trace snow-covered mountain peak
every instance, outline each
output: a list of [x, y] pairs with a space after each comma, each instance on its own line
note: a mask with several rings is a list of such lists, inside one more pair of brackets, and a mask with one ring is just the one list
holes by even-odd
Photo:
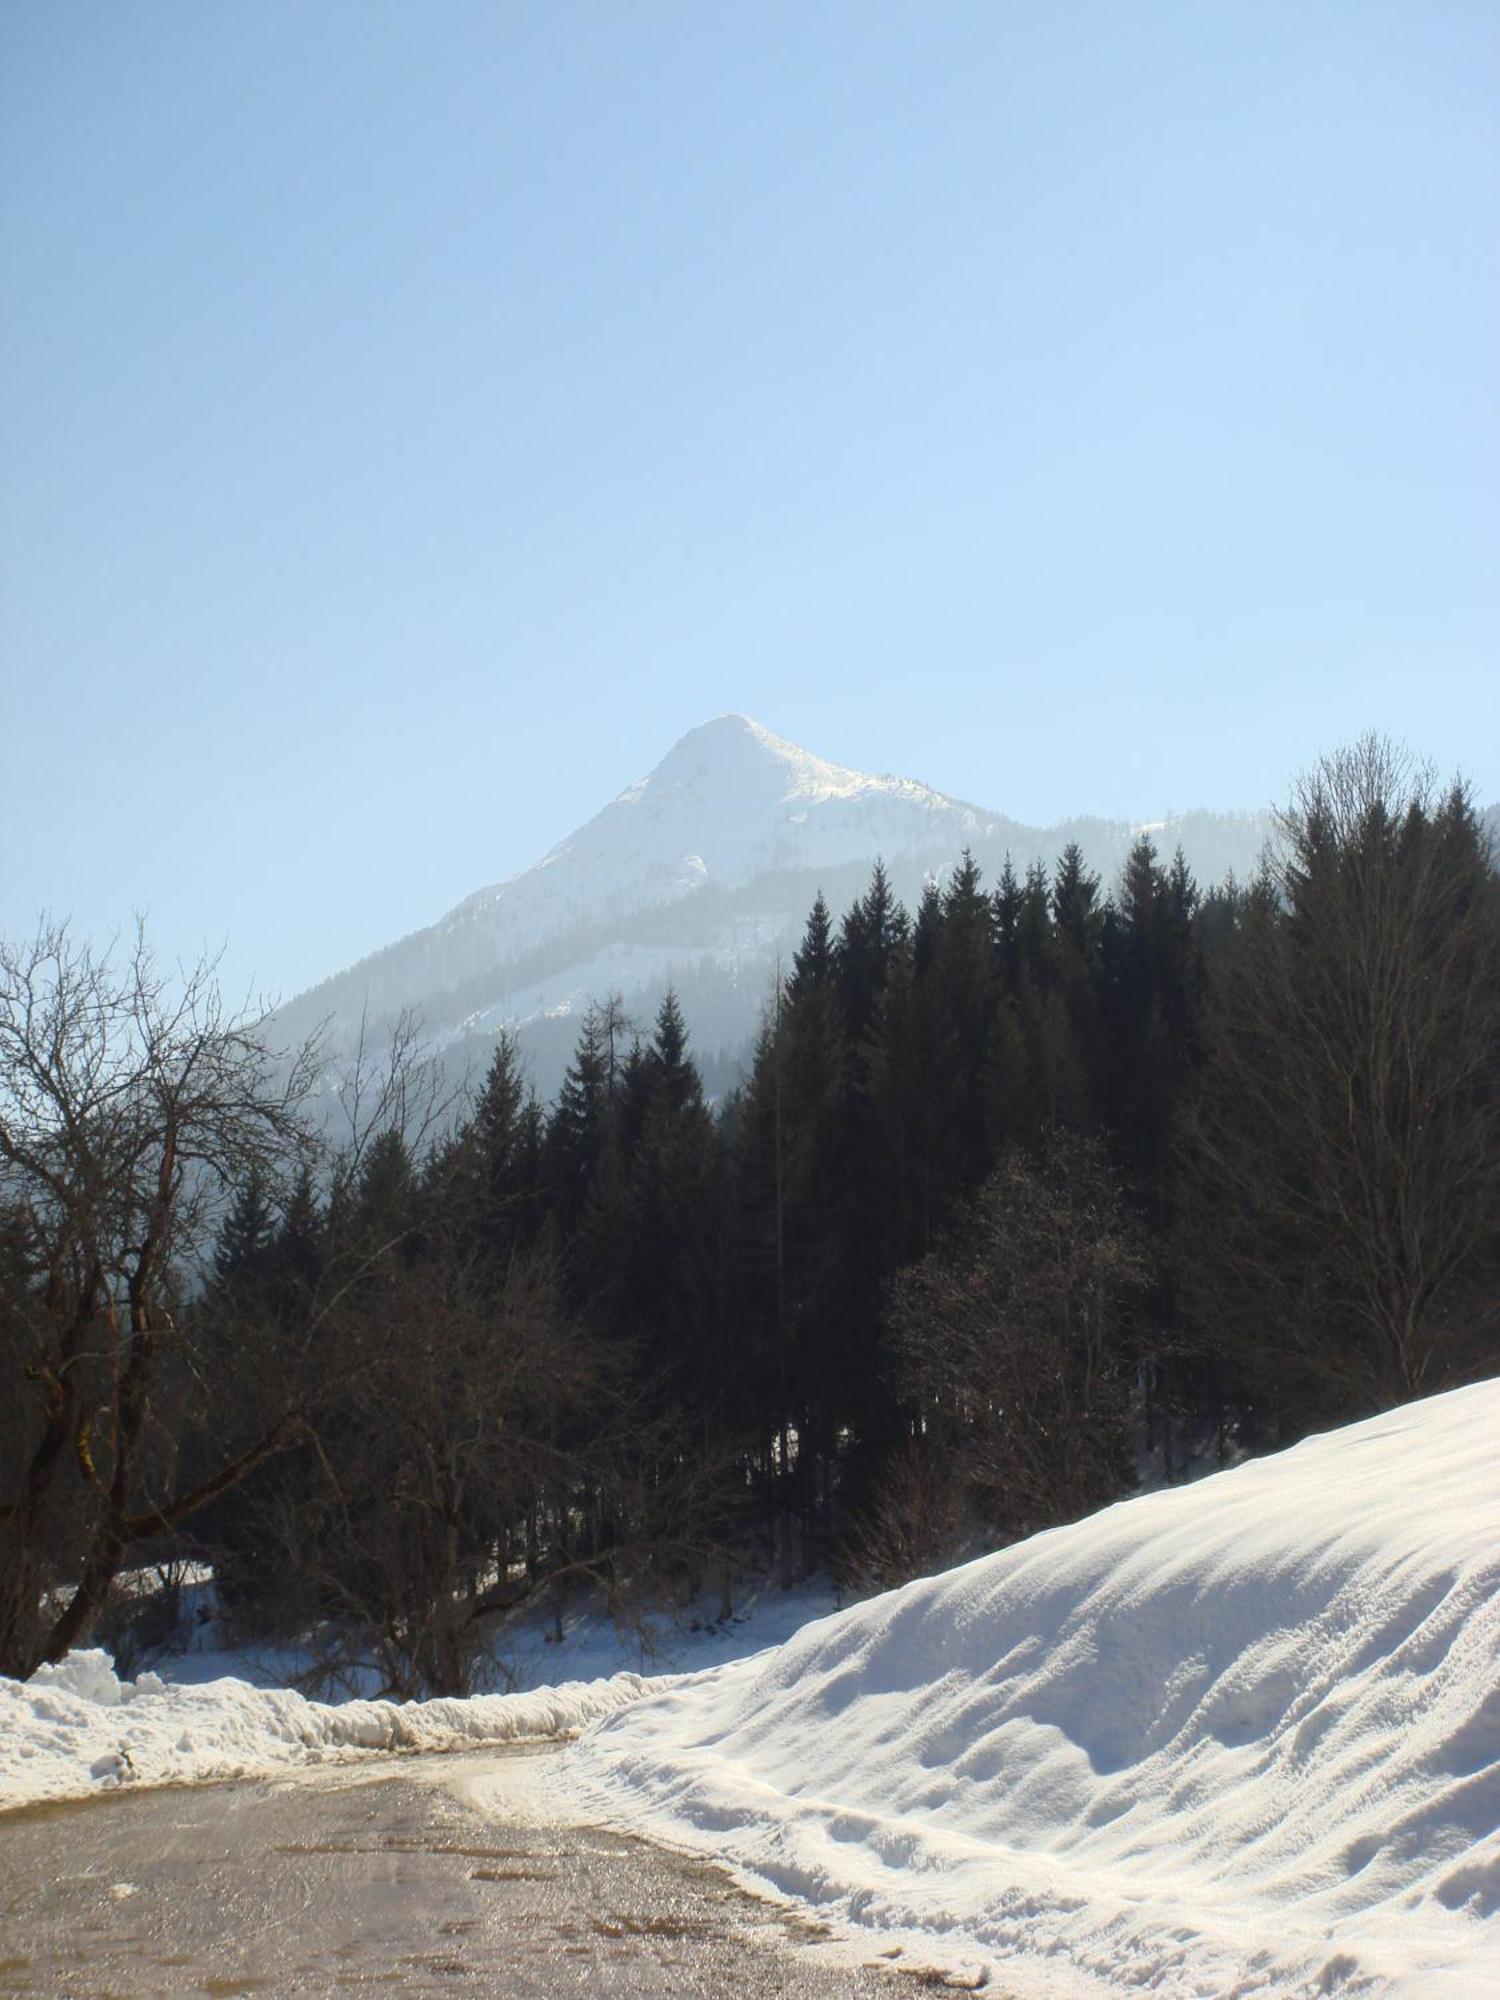
[[[1125, 823], [1074, 821], [1049, 829], [1030, 828], [906, 778], [862, 773], [816, 755], [741, 713], [726, 713], [688, 730], [655, 766], [530, 866], [469, 896], [428, 928], [400, 940], [281, 1010], [289, 1037], [329, 1019], [390, 1021], [414, 1007], [437, 1045], [464, 1044], [482, 1066], [501, 1026], [526, 1028], [544, 1092], [554, 1088], [574, 1039], [570, 1018], [593, 997], [620, 991], [637, 1016], [648, 1020], [667, 983], [682, 996], [700, 1048], [736, 1051], [751, 1035], [777, 962], [795, 947], [814, 895], [822, 891], [837, 915], [863, 890], [878, 856], [897, 894], [911, 902], [968, 849], [991, 881], [1005, 860], [1052, 864], [1070, 838], [1081, 841], [1090, 864], [1111, 880], [1134, 835]], [[1243, 827], [1172, 822], [1170, 845], [1182, 836], [1201, 880], [1246, 872], [1266, 827], [1247, 820]]]
[[630, 800], [651, 791], [679, 790], [708, 793], [721, 802], [739, 796], [772, 801], [850, 798], [888, 783], [822, 759], [743, 714], [731, 712], [715, 717], [685, 733], [645, 779], [623, 796]]
[[607, 880], [627, 873], [631, 886], [653, 901], [710, 883], [729, 888], [764, 870], [824, 870], [931, 846], [957, 853], [986, 817], [911, 780], [865, 774], [821, 758], [743, 714], [729, 712], [687, 731], [653, 769], [547, 857], [548, 867], [586, 865], [589, 882], [613, 900], [620, 886]]

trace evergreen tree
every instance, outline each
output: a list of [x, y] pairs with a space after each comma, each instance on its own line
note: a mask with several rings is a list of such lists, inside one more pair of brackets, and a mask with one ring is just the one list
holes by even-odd
[[541, 1108], [524, 1077], [514, 1036], [501, 1034], [472, 1114], [434, 1168], [431, 1178], [442, 1190], [451, 1223], [466, 1247], [497, 1267], [504, 1265], [519, 1245], [531, 1241], [539, 1223], [543, 1186]]
[[894, 895], [884, 865], [877, 860], [867, 892], [851, 906], [842, 922], [837, 949], [838, 983], [844, 1028], [852, 1051], [856, 1052], [873, 1027], [896, 957], [906, 944], [908, 929], [906, 917]]
[[[776, 1537], [787, 1527], [780, 1489], [789, 1456], [789, 1433], [801, 1400], [794, 1385], [787, 1242], [789, 1135], [784, 1043], [779, 1032], [784, 993], [779, 983], [757, 1039], [751, 1070], [726, 1137], [732, 1137], [732, 1227], [729, 1239], [738, 1344], [748, 1388], [745, 1410], [752, 1463], [757, 1470], [771, 1556], [778, 1556]], [[783, 1579], [790, 1582], [793, 1562], [789, 1539], [779, 1551]]]
[[591, 1006], [584, 1018], [573, 1060], [566, 1073], [545, 1134], [544, 1153], [546, 1180], [564, 1237], [576, 1229], [585, 1211], [595, 1181], [617, 1169], [619, 1099], [626, 1060], [625, 1037], [628, 1025], [617, 996], [602, 1005]]
[[688, 1047], [685, 1024], [675, 993], [669, 991], [661, 1003], [649, 1043], [636, 1052], [628, 1066], [621, 1122], [630, 1137], [622, 1152], [620, 1219], [611, 1236], [619, 1277], [614, 1306], [616, 1327], [631, 1341], [653, 1407], [675, 1436], [675, 1459], [707, 1468], [725, 1457], [741, 1416], [731, 1398], [738, 1374], [729, 1341], [724, 1265], [727, 1224], [712, 1121]]
[[1087, 974], [1096, 964], [1103, 928], [1103, 913], [1099, 895], [1099, 876], [1085, 868], [1081, 847], [1074, 841], [1066, 846], [1057, 863], [1052, 890], [1052, 907], [1055, 933], [1060, 949]]
[[1022, 973], [1021, 919], [1022, 890], [1011, 859], [1007, 853], [997, 887], [992, 896], [992, 927], [1002, 992], [1013, 1001], [1020, 991]]
[[805, 1562], [812, 1562], [814, 1545], [827, 1526], [841, 1381], [847, 1348], [839, 1255], [847, 1193], [839, 1177], [841, 1121], [848, 1083], [848, 1054], [828, 907], [820, 892], [815, 901], [789, 977], [779, 1024], [784, 1079], [786, 1337], [791, 1346], [794, 1405], [791, 1422], [796, 1441], [795, 1489]]
[[410, 1255], [419, 1218], [419, 1182], [415, 1164], [402, 1131], [390, 1126], [376, 1136], [369, 1147], [355, 1183], [350, 1221], [360, 1247], [367, 1253], [383, 1257], [399, 1250], [403, 1258]]
[[262, 1171], [253, 1165], [222, 1223], [213, 1254], [214, 1287], [222, 1293], [233, 1289], [242, 1293], [263, 1283], [275, 1234], [276, 1218]]
[[937, 1147], [933, 1175], [936, 1207], [944, 1214], [958, 1195], [975, 1187], [993, 1161], [996, 1136], [987, 1129], [985, 1080], [999, 995], [998, 969], [993, 948], [992, 909], [971, 853], [966, 849], [943, 895], [932, 965], [927, 982], [931, 996], [928, 1017], [935, 1040], [931, 1058]]
[[1024, 877], [1016, 917], [1016, 948], [1021, 984], [1045, 990], [1053, 983], [1054, 970], [1051, 901], [1046, 870], [1038, 860], [1029, 866]]
[[1055, 983], [1049, 992], [1044, 1035], [1047, 1071], [1048, 1125], [1086, 1131], [1095, 1124], [1101, 1097], [1102, 1021], [1101, 999], [1104, 916], [1098, 876], [1085, 868], [1080, 847], [1070, 842], [1059, 859], [1052, 888], [1053, 931], [1051, 956]]
[[1198, 893], [1179, 850], [1169, 871], [1161, 869], [1153, 843], [1144, 834], [1133, 847], [1123, 874], [1119, 907], [1106, 927], [1104, 950], [1108, 1021], [1108, 1113], [1117, 1148], [1130, 1169], [1136, 1193], [1159, 1221], [1165, 1220], [1169, 1161], [1183, 1094], [1200, 1049], [1203, 976], [1194, 922]]
[[279, 1222], [269, 1253], [270, 1287], [274, 1313], [281, 1324], [290, 1327], [310, 1321], [326, 1256], [326, 1226], [311, 1166], [304, 1162], [283, 1202]]

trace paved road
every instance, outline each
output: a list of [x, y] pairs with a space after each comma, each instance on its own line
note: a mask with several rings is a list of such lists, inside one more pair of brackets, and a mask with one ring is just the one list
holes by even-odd
[[478, 1811], [463, 1795], [480, 1783], [488, 1800], [506, 1783], [506, 1756], [482, 1756], [357, 1768], [304, 1781], [157, 1790], [0, 1816], [0, 1995], [142, 1996], [376, 1993], [521, 1996], [764, 1996], [764, 2000], [915, 2000], [916, 1979], [889, 1969], [832, 1964], [816, 1933], [738, 1891], [720, 1872], [598, 1828]]

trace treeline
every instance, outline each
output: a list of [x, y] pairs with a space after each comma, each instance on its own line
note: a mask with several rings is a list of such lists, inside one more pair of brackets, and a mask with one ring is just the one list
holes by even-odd
[[[880, 870], [837, 924], [820, 898], [774, 996], [746, 1081], [711, 1111], [672, 996], [643, 1034], [609, 1001], [590, 1010], [557, 1102], [539, 1105], [503, 1039], [470, 1118], [420, 1160], [388, 1129], [330, 1207], [325, 1230], [392, 1245], [357, 1290], [371, 1352], [336, 1430], [352, 1447], [330, 1491], [364, 1537], [404, 1508], [416, 1561], [459, 1550], [431, 1592], [433, 1607], [513, 1602], [528, 1578], [620, 1573], [647, 1557], [697, 1583], [725, 1554], [888, 1581], [963, 1548], [1074, 1516], [1127, 1490], [1141, 1471], [1167, 1476], [1413, 1395], [1495, 1364], [1497, 904], [1485, 843], [1462, 790], [1434, 797], [1376, 744], [1320, 772], [1288, 818], [1285, 862], [1206, 893], [1142, 836], [1110, 896], [1070, 846], [1050, 877], [1039, 867], [986, 884], [968, 857], [906, 912]], [[220, 1251], [220, 1287], [238, 1295], [306, 1246], [306, 1227], [240, 1209]], [[352, 1550], [326, 1551], [312, 1482], [298, 1494], [279, 1569], [348, 1576]], [[464, 1449], [506, 1461], [471, 1516], [455, 1470]], [[503, 1579], [477, 1595], [471, 1565], [482, 1556]]]
[[[590, 1010], [557, 1101], [539, 1104], [504, 1038], [470, 1111], [429, 1144], [399, 1090], [321, 1167], [245, 1157], [207, 1285], [179, 1311], [177, 1373], [159, 1371], [158, 1405], [175, 1423], [135, 1457], [143, 1488], [198, 1500], [153, 1502], [162, 1528], [192, 1529], [247, 1630], [319, 1630], [402, 1692], [462, 1689], [486, 1627], [532, 1595], [584, 1578], [617, 1601], [711, 1586], [731, 1602], [737, 1568], [832, 1569], [858, 1584], [882, 1583], [1078, 1514], [1121, 1494], [1494, 1369], [1500, 1357], [1500, 896], [1486, 841], [1461, 786], [1441, 793], [1373, 739], [1321, 766], [1284, 815], [1283, 850], [1251, 883], [1207, 889], [1142, 837], [1110, 894], [1069, 847], [1055, 865], [985, 882], [967, 856], [906, 911], [880, 870], [837, 922], [820, 898], [776, 989], [744, 1084], [710, 1107], [673, 997], [640, 1031], [612, 1001]], [[150, 1544], [149, 1508], [135, 1502], [137, 1542]]]

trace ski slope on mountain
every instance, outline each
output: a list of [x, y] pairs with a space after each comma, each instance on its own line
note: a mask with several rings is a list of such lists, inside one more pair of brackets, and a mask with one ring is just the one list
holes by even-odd
[[565, 1755], [559, 1777], [613, 1820], [731, 1862], [746, 1878], [880, 1936], [880, 1944], [1022, 1997], [1144, 1991], [1164, 1996], [1375, 1993], [1471, 2000], [1500, 1988], [1500, 1384], [1490, 1382], [1405, 1408], [1183, 1488], [1144, 1497], [812, 1624], [777, 1650], [681, 1680], [599, 1724]]

